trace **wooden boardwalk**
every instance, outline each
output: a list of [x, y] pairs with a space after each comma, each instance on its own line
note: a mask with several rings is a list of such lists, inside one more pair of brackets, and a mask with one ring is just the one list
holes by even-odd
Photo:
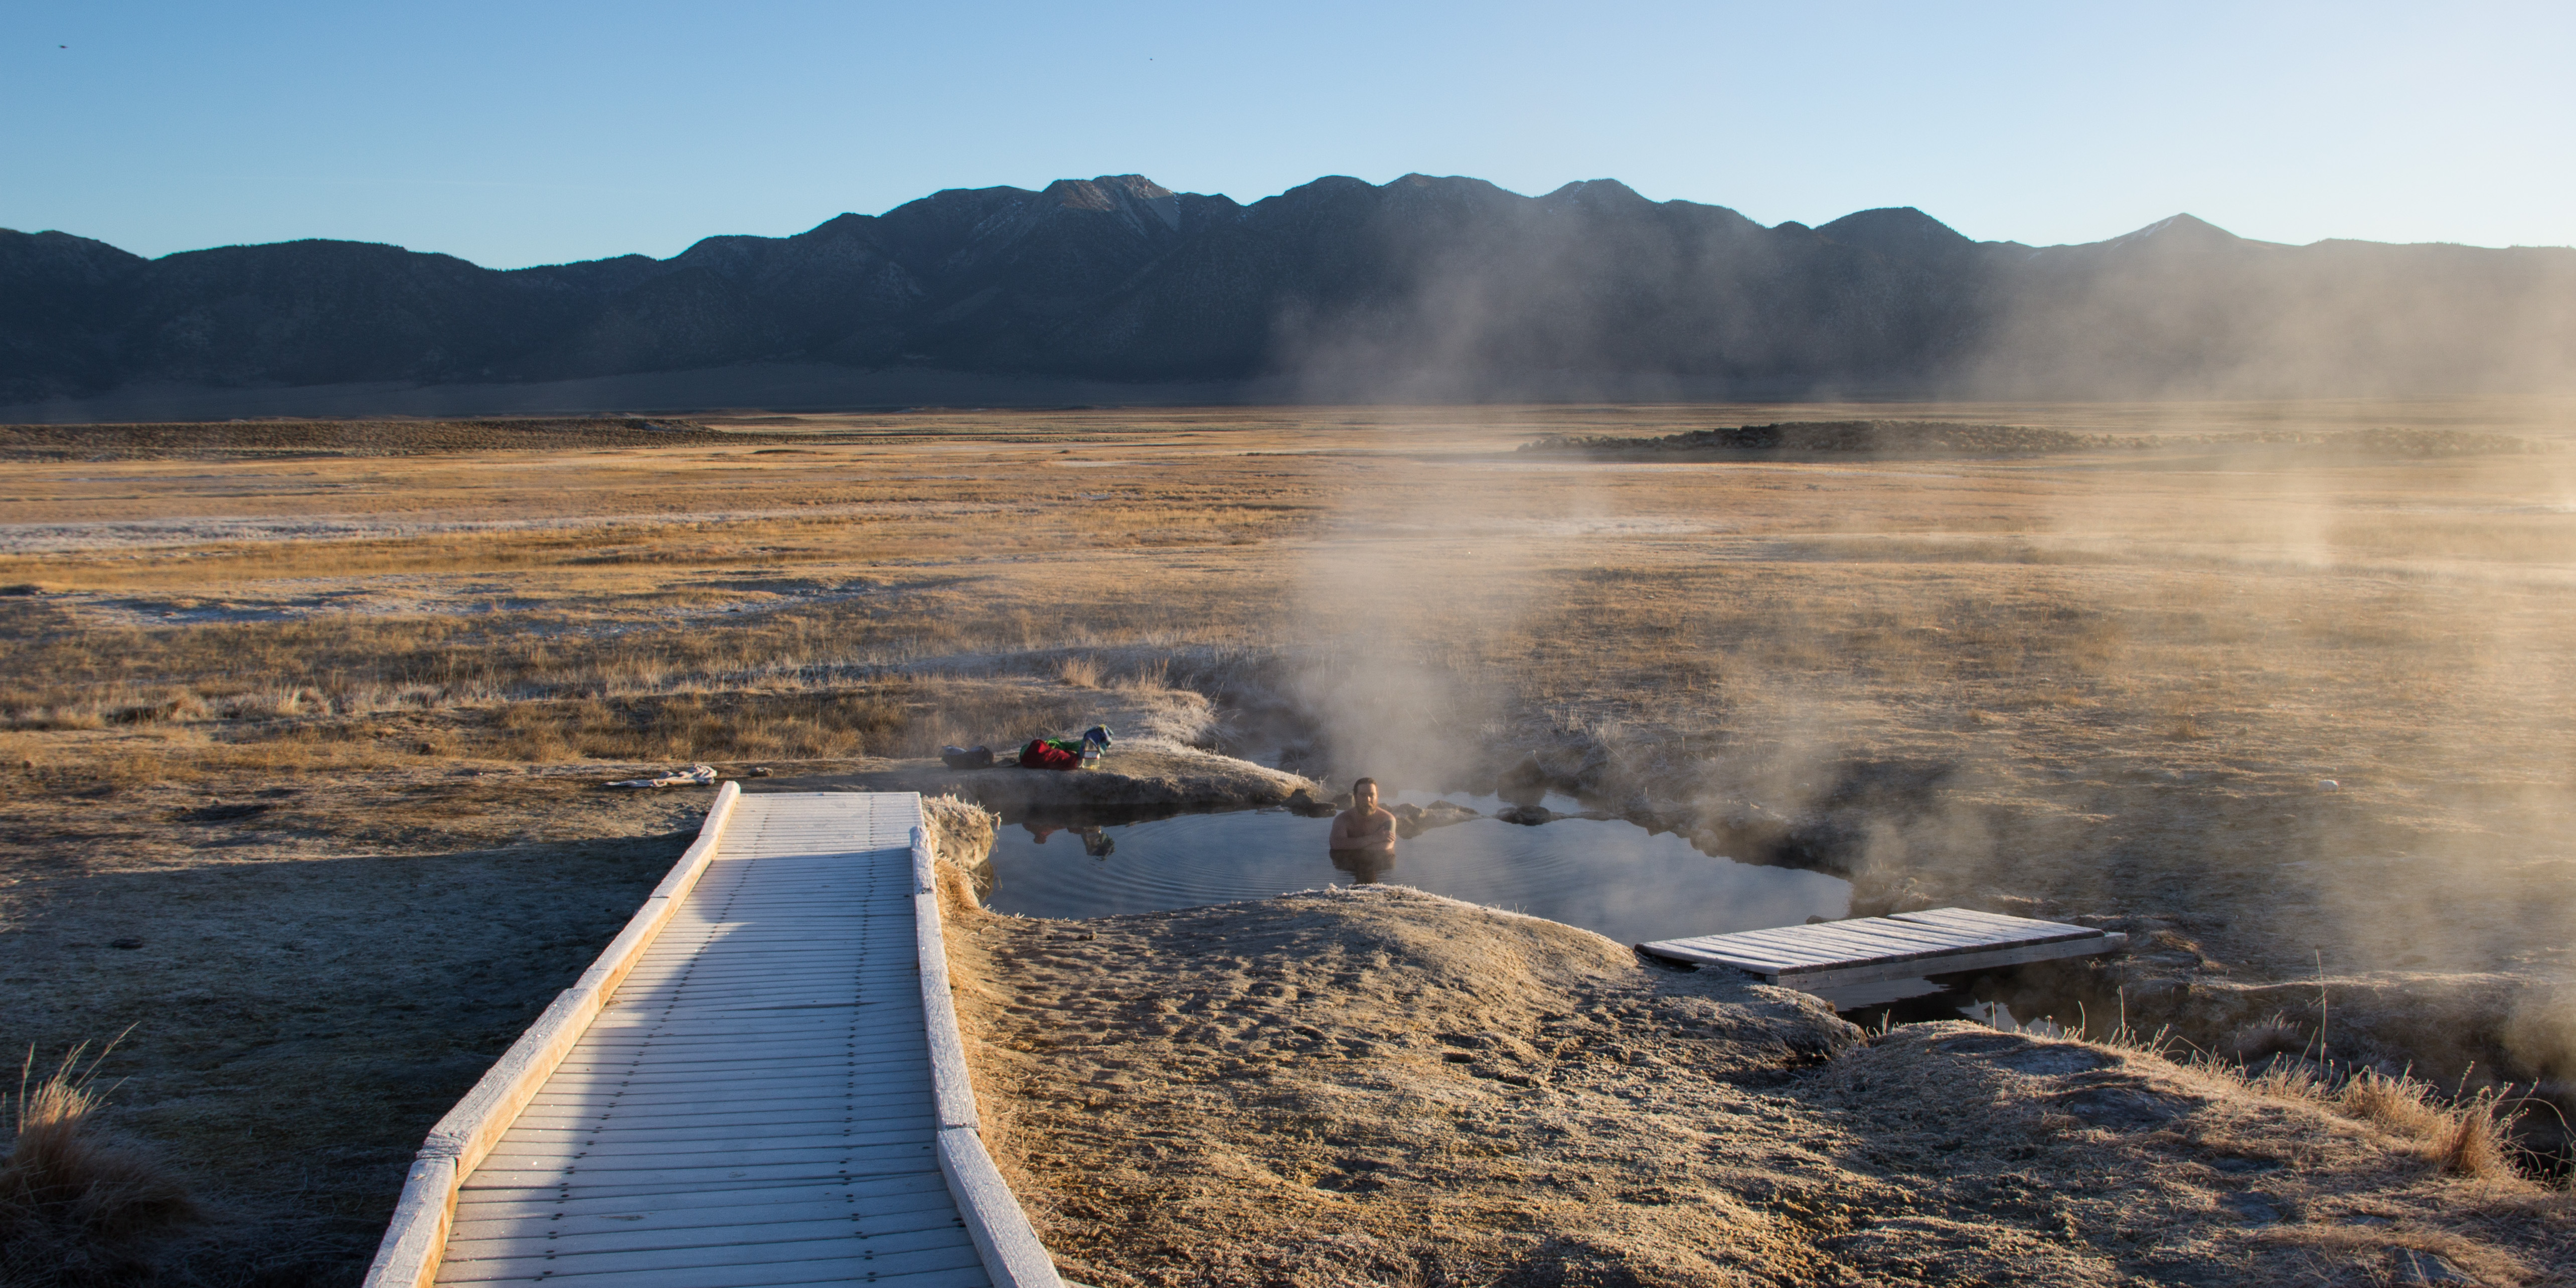
[[1924, 911], [1640, 944], [1641, 951], [1667, 960], [1728, 966], [1789, 988], [1814, 989], [1978, 971], [2051, 959], [2098, 955], [2121, 950], [2127, 936], [2088, 927], [1953, 908]]
[[1055, 1287], [1056, 1277], [974, 1136], [973, 1108], [949, 1004], [918, 796], [905, 794], [786, 793], [725, 797], [729, 818], [712, 818], [695, 873], [644, 941], [629, 946], [622, 972], [541, 1078], [535, 1078], [477, 1158], [455, 1170], [448, 1226], [429, 1271], [388, 1274], [383, 1284], [563, 1283], [668, 1288], [867, 1283], [899, 1288]]

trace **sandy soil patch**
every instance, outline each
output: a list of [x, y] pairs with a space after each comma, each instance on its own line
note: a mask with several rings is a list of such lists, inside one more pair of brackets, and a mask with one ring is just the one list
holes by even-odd
[[1044, 1237], [1070, 1277], [1096, 1284], [1718, 1284], [2387, 1282], [2419, 1250], [2487, 1283], [2564, 1283], [2572, 1251], [2568, 1201], [2513, 1182], [2463, 1182], [2434, 1173], [2401, 1142], [2311, 1106], [2260, 1096], [2139, 1052], [2006, 1034], [1955, 1021], [1864, 1035], [1807, 998], [1722, 972], [1662, 972], [1589, 932], [1388, 886], [1333, 889], [1211, 909], [1074, 922], [986, 915], [953, 870], [947, 884], [952, 968], [991, 1139]]

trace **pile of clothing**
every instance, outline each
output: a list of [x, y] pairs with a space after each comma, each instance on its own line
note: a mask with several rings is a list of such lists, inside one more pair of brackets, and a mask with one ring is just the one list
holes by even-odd
[[[1017, 764], [1025, 768], [1067, 770], [1092, 767], [1112, 743], [1112, 733], [1106, 725], [1095, 725], [1077, 739], [1033, 739], [1018, 753]], [[950, 746], [943, 749], [942, 760], [951, 769], [978, 769], [993, 767], [998, 760], [989, 747], [979, 745], [971, 748]]]
[[[654, 788], [715, 785], [718, 780], [718, 770], [711, 765], [701, 763], [684, 770], [674, 770], [663, 776], [614, 781], [605, 784], [610, 787], [633, 788]], [[755, 771], [760, 776], [766, 776], [766, 771]]]

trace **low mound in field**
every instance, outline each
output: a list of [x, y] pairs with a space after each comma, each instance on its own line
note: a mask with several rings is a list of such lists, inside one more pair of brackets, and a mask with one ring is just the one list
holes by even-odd
[[1521, 446], [1520, 453], [1629, 460], [1898, 459], [2037, 456], [2086, 452], [2172, 451], [2311, 458], [2397, 459], [2526, 454], [2552, 449], [2532, 439], [2486, 432], [2389, 427], [2338, 431], [2268, 431], [2152, 436], [2092, 434], [2029, 426], [1886, 420], [1854, 420], [1780, 423], [1704, 429], [1657, 437], [1550, 435]]
[[1521, 452], [1618, 457], [1746, 457], [1867, 456], [1874, 457], [2031, 455], [2102, 449], [2125, 444], [2128, 440], [2033, 427], [1912, 421], [1857, 420], [1781, 423], [1695, 430], [1656, 438], [1551, 435], [1522, 446]]

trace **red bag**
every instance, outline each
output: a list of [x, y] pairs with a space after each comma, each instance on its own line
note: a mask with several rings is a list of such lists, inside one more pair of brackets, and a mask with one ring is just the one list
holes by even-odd
[[1072, 770], [1079, 766], [1080, 758], [1077, 754], [1054, 747], [1043, 739], [1034, 739], [1019, 754], [1019, 763], [1022, 767], [1041, 769]]

